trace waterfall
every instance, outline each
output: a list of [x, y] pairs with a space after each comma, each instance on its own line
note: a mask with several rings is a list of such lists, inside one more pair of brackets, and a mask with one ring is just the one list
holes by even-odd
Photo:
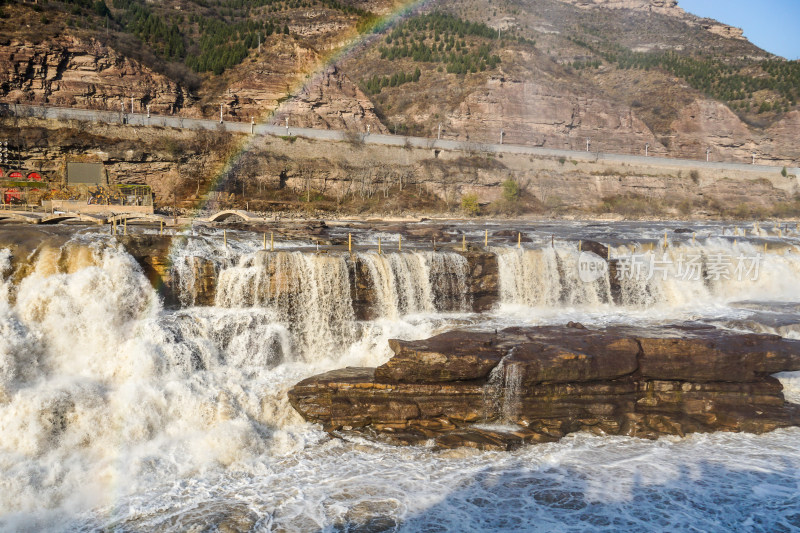
[[[400, 253], [319, 254], [288, 251], [262, 252], [259, 238], [228, 245], [202, 238], [178, 241], [171, 251], [184, 262], [171, 261], [181, 284], [183, 308], [165, 308], [137, 261], [110, 235], [79, 233], [60, 246], [65, 238], [43, 239], [37, 248], [13, 246], [0, 252], [0, 469], [5, 474], [0, 499], [0, 529], [14, 530], [7, 517], [26, 519], [62, 509], [69, 520], [111, 510], [111, 518], [76, 529], [145, 528], [141, 523], [163, 525], [176, 516], [176, 530], [188, 511], [207, 525], [208, 508], [187, 506], [181, 492], [188, 487], [203, 491], [202, 502], [221, 486], [233, 496], [211, 502], [225, 508], [248, 491], [248, 479], [281, 480], [290, 489], [295, 482], [284, 465], [299, 464], [296, 474], [302, 477], [322, 464], [350, 461], [339, 442], [327, 442], [316, 427], [302, 423], [287, 401], [287, 389], [311, 375], [348, 366], [376, 367], [391, 357], [386, 338], [424, 339], [465, 320], [435, 312], [470, 310], [470, 268], [461, 253], [408, 251]], [[700, 272], [708, 275], [719, 252], [731, 257], [763, 253], [763, 245], [718, 239], [667, 248], [668, 278], [581, 281], [577, 264], [581, 254], [564, 246], [539, 250], [496, 249], [503, 302], [553, 308], [560, 321], [568, 307], [585, 307], [628, 319], [641, 309], [667, 308], [668, 318], [686, 319], [669, 306], [711, 304], [749, 300], [752, 306], [696, 313], [713, 319], [757, 322], [743, 328], [795, 326], [799, 307], [775, 301], [800, 301], [800, 256], [793, 247], [768, 251], [756, 281], [729, 279], [684, 280], [677, 276], [680, 256], [697, 255]], [[492, 372], [484, 388], [484, 420], [496, 424], [521, 419], [522, 376], [513, 359], [505, 358]], [[379, 320], [355, 320], [353, 292], [367, 286]], [[493, 321], [519, 325], [520, 317], [500, 313], [467, 316], [477, 328]], [[215, 299], [200, 302], [199, 263], [213, 283]], [[610, 254], [619, 261], [632, 251], [620, 246]], [[320, 462], [306, 468], [301, 462], [316, 452]], [[662, 251], [644, 252], [643, 258], [662, 258]]]
[[[794, 282], [800, 275], [800, 255], [793, 247], [765, 254], [763, 248], [747, 241], [735, 243], [724, 239], [711, 239], [696, 245], [671, 246], [664, 250], [643, 250], [639, 247], [623, 246], [611, 252], [612, 260], [616, 260], [617, 278], [611, 280], [611, 272], [593, 281], [582, 281], [578, 269], [580, 254], [576, 249], [559, 247], [538, 249], [497, 248], [501, 302], [543, 308], [575, 307], [598, 310], [603, 304], [615, 304], [622, 307], [646, 309], [656, 305], [672, 307], [690, 306], [700, 301], [707, 304], [721, 304], [750, 299], [786, 300], [800, 298], [800, 287]], [[612, 290], [612, 282], [618, 282], [617, 294]], [[747, 270], [757, 264], [757, 272]]]
[[561, 305], [577, 305], [594, 306], [611, 301], [610, 283], [607, 277], [588, 283], [581, 280], [578, 274], [579, 253], [575, 250], [560, 248], [528, 249], [497, 248], [493, 250], [497, 255], [500, 278], [500, 296], [502, 302], [532, 306], [553, 307]]
[[354, 341], [354, 316], [350, 288], [349, 270], [344, 256], [295, 252], [258, 252], [242, 256], [236, 265], [221, 270], [217, 283], [216, 306], [226, 308], [263, 308], [272, 311], [277, 322], [287, 327], [292, 334], [297, 353], [308, 356], [314, 353], [328, 355], [340, 351]]
[[519, 411], [521, 404], [521, 396], [523, 392], [521, 366], [511, 363], [507, 360], [514, 355], [514, 347], [510, 352], [503, 357], [496, 367], [492, 369], [486, 383], [483, 388], [482, 417], [484, 423], [495, 422], [515, 424], [519, 416]]
[[459, 254], [444, 252], [396, 252], [380, 254], [370, 252], [358, 254], [358, 260], [365, 265], [371, 287], [374, 291], [379, 316], [392, 319], [411, 313], [442, 311], [467, 311], [470, 304], [468, 285], [468, 267], [466, 259]]
[[[318, 369], [331, 369], [347, 361], [347, 353], [330, 351], [340, 324], [342, 333], [334, 342], [346, 341], [353, 323], [346, 263], [342, 257], [280, 253], [268, 258], [260, 254], [242, 258], [235, 266], [222, 271], [220, 306], [166, 311], [136, 261], [112, 240], [102, 235], [94, 242], [69, 242], [60, 248], [42, 246], [29, 255], [14, 257], [9, 250], [0, 250], [0, 402], [0, 465], [7, 490], [0, 494], [0, 510], [23, 513], [42, 508], [76, 505], [85, 508], [114, 501], [117, 493], [147, 490], [155, 484], [203, 470], [243, 464], [276, 448], [296, 446], [290, 438], [270, 438], [277, 429], [296, 421], [285, 392], [294, 383]], [[310, 364], [303, 362], [297, 350], [312, 347], [319, 356]], [[351, 364], [365, 364], [358, 353]], [[281, 294], [270, 292], [280, 286]]]
[[482, 390], [482, 422], [486, 423], [494, 421], [502, 414], [503, 391], [505, 382], [505, 361], [508, 356], [507, 354], [501, 360], [496, 367], [492, 369]]

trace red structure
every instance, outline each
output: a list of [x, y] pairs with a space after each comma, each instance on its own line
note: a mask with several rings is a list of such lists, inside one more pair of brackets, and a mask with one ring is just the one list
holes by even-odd
[[39, 173], [35, 172], [32, 172], [27, 175], [27, 180], [32, 181], [42, 181], [42, 177]]
[[8, 204], [16, 202], [21, 202], [22, 198], [22, 192], [16, 189], [7, 189], [4, 194], [4, 203]]
[[9, 174], [9, 179], [21, 179], [23, 178], [23, 174], [22, 173], [17, 171], [14, 171]]

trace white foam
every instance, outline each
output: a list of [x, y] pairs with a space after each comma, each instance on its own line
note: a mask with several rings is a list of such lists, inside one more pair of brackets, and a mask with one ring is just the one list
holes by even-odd
[[[533, 446], [508, 454], [459, 450], [437, 453], [426, 447], [394, 448], [359, 439], [331, 440], [318, 428], [303, 422], [288, 403], [287, 391], [294, 383], [313, 374], [347, 366], [376, 366], [389, 358], [388, 338], [424, 338], [459, 324], [485, 328], [576, 320], [589, 324], [642, 323], [725, 316], [728, 320], [752, 318], [754, 311], [733, 306], [741, 298], [796, 300], [796, 259], [790, 251], [778, 258], [762, 283], [750, 288], [730, 284], [698, 294], [711, 300], [701, 306], [689, 298], [658, 292], [658, 306], [616, 305], [603, 300], [605, 285], [587, 289], [560, 278], [558, 296], [548, 287], [517, 287], [515, 293], [524, 296], [487, 315], [438, 313], [436, 272], [448, 272], [450, 299], [464, 287], [462, 257], [452, 253], [439, 264], [420, 251], [403, 258], [367, 258], [376, 266], [387, 263], [386, 294], [400, 294], [380, 319], [360, 324], [345, 310], [350, 301], [346, 257], [315, 255], [313, 261], [288, 251], [265, 258], [250, 246], [233, 257], [209, 255], [220, 264], [219, 306], [165, 311], [134, 260], [121, 250], [84, 235], [60, 250], [39, 250], [27, 279], [11, 284], [9, 252], [0, 252], [0, 334], [0, 487], [0, 530], [74, 530], [107, 529], [180, 531], [226, 525], [238, 529], [300, 531], [392, 527], [409, 531], [440, 529], [445, 531], [595, 529], [630, 531], [645, 529], [788, 529], [797, 524], [799, 456], [798, 430], [784, 430], [765, 435], [703, 435], [655, 441], [575, 435], [554, 444]], [[550, 276], [554, 269], [569, 273], [570, 251], [558, 249], [531, 257]], [[269, 288], [282, 271], [296, 277], [284, 294], [304, 293], [311, 304], [282, 302]], [[797, 398], [797, 376], [781, 375], [788, 397]], [[514, 415], [514, 396], [510, 393], [497, 412]], [[512, 372], [502, 382], [512, 389], [517, 385]], [[343, 324], [344, 337], [333, 326]]]

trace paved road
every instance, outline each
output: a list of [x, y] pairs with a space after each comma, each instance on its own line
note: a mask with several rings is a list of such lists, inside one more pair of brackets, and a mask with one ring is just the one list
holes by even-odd
[[[506, 144], [491, 144], [393, 135], [371, 134], [362, 136], [365, 143], [393, 146], [410, 146], [420, 148], [516, 154], [544, 157], [560, 157], [580, 161], [605, 161], [621, 163], [659, 165], [676, 167], [758, 172], [777, 172], [783, 167], [774, 165], [756, 165], [727, 162], [709, 162], [695, 160], [636, 155], [565, 150]], [[180, 117], [133, 113], [123, 114], [119, 112], [70, 108], [46, 107], [9, 104], [10, 112], [22, 116], [31, 116], [55, 119], [68, 119], [115, 124], [126, 123], [131, 125], [160, 126], [197, 130], [202, 129], [214, 130], [220, 127], [220, 121], [216, 120], [184, 118]], [[253, 125], [246, 122], [224, 121], [226, 131], [282, 136], [289, 135], [301, 136], [318, 140], [343, 141], [348, 140], [347, 134], [342, 131], [257, 124]], [[789, 169], [790, 174], [800, 175], [800, 168]]]

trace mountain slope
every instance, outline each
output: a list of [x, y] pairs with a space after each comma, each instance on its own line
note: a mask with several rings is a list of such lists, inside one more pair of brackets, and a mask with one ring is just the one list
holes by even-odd
[[[0, 12], [0, 34], [7, 36], [0, 49], [0, 99], [5, 102], [40, 103], [119, 110], [121, 99], [138, 111], [149, 104], [153, 112], [218, 117], [221, 105], [226, 119], [250, 121], [250, 117], [282, 124], [288, 116], [293, 125], [417, 134], [442, 137], [483, 142], [503, 142], [585, 150], [618, 152], [653, 153], [702, 159], [709, 147], [713, 159], [771, 161], [788, 164], [800, 159], [800, 149], [794, 141], [799, 122], [800, 64], [774, 57], [744, 39], [740, 30], [686, 13], [672, 0], [434, 0], [412, 10], [377, 34], [358, 37], [399, 6], [390, 0], [168, 0], [158, 3], [136, 0], [50, 0], [45, 6], [10, 0]], [[360, 38], [361, 44], [338, 56]]]
[[[790, 131], [798, 119], [797, 98], [800, 86], [800, 63], [781, 61], [746, 41], [738, 30], [685, 13], [672, 2], [657, 0], [602, 1], [560, 0], [507, 0], [489, 3], [482, 0], [458, 0], [433, 7], [462, 19], [484, 23], [498, 33], [491, 46], [501, 59], [496, 68], [462, 74], [442, 72], [440, 57], [453, 51], [439, 50], [434, 29], [418, 29], [414, 18], [400, 27], [401, 45], [436, 49], [432, 63], [425, 55], [381, 54], [381, 47], [398, 47], [397, 43], [377, 45], [359, 57], [349, 58], [342, 67], [366, 87], [375, 71], [383, 77], [420, 68], [420, 82], [384, 88], [372, 97], [385, 120], [417, 134], [435, 135], [441, 122], [445, 137], [498, 142], [502, 129], [506, 142], [584, 149], [589, 137], [591, 150], [642, 153], [649, 143], [649, 152], [701, 159], [709, 146], [714, 158], [750, 161], [754, 151], [758, 159], [788, 162], [800, 158]], [[486, 43], [465, 37], [469, 51]]]

